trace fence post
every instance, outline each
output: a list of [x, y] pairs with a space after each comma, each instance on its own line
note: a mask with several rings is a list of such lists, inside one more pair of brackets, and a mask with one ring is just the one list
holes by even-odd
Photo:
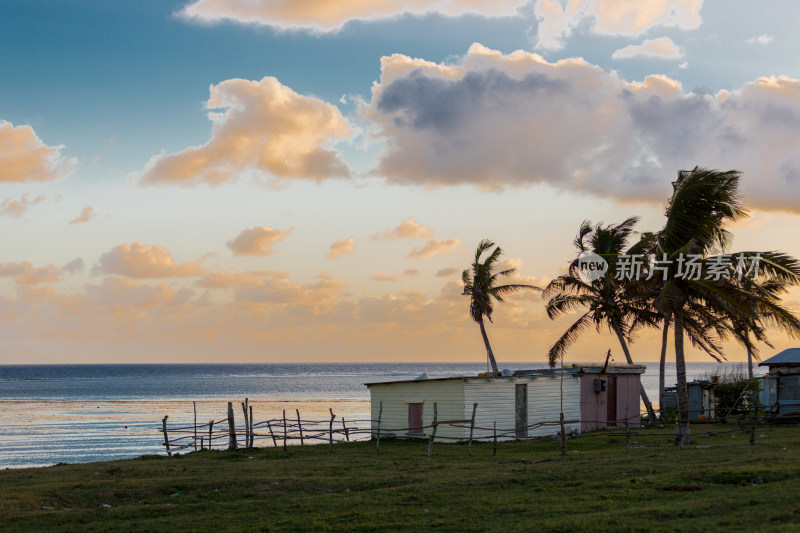
[[249, 431], [250, 437], [249, 444], [249, 448], [253, 449], [254, 445], [254, 435], [253, 408], [251, 404], [249, 407]]
[[236, 450], [238, 447], [236, 439], [236, 433], [234, 417], [232, 402], [228, 402], [228, 414], [229, 436], [229, 445], [228, 449]]
[[300, 415], [299, 413], [299, 409], [296, 409], [297, 418], [301, 445], [305, 444], [304, 443], [303, 433]]
[[275, 447], [277, 447], [276, 437], [275, 436], [272, 428], [271, 423], [268, 419], [267, 423], [271, 438]]
[[171, 456], [170, 446], [168, 436], [167, 427], [167, 423], [168, 415], [162, 418], [162, 428], [164, 436], [164, 444], [169, 457], [170, 456]]
[[563, 410], [560, 414], [560, 429], [561, 453], [562, 457], [567, 455], [566, 442], [566, 432], [564, 415]]
[[432, 448], [433, 444], [436, 434], [438, 426], [438, 420], [437, 422], [438, 417], [437, 412], [437, 404], [438, 403], [434, 402], [433, 409], [434, 409], [433, 426], [428, 446], [428, 456], [430, 457], [432, 454]]
[[755, 420], [751, 430], [749, 442], [750, 446], [754, 446], [755, 442], [755, 429], [756, 431]]
[[479, 404], [475, 403], [473, 405], [473, 410], [471, 420], [470, 433], [469, 437], [468, 452], [468, 456], [471, 456], [471, 451], [473, 435], [475, 423], [475, 418], [477, 406]]
[[630, 438], [631, 434], [630, 432], [630, 428], [627, 418], [625, 422], [626, 436], [626, 454], [630, 454]]
[[245, 448], [249, 448], [249, 429], [248, 406], [248, 399], [246, 398], [241, 404], [243, 411], [244, 421], [245, 439], [244, 444]]
[[493, 448], [493, 456], [496, 456], [497, 446], [497, 438], [496, 419], [493, 424], [494, 429]]
[[329, 452], [332, 452], [333, 442], [332, 429], [335, 416], [332, 410], [332, 408], [329, 408], [331, 416], [330, 422], [329, 425]]
[[345, 433], [346, 441], [349, 442], [349, 430], [346, 425], [346, 423], [344, 417], [342, 417], [342, 421], [343, 427]]
[[213, 449], [212, 448], [212, 436], [214, 421], [212, 418], [209, 423], [209, 435], [208, 439], [209, 445], [209, 450]]
[[283, 448], [284, 452], [287, 452], [287, 428], [286, 413], [284, 409], [283, 412]]
[[380, 401], [379, 406], [379, 415], [377, 423], [376, 446], [376, 454], [378, 454], [379, 456], [380, 450], [380, 430], [382, 414], [382, 401]]
[[[194, 421], [194, 450], [197, 451], [197, 418], [196, 401], [193, 401]], [[202, 443], [201, 445], [201, 450], [202, 448]]]
[[625, 414], [625, 419], [626, 441], [626, 454], [630, 454], [630, 434], [631, 436], [629, 422], [628, 408], [626, 405]]

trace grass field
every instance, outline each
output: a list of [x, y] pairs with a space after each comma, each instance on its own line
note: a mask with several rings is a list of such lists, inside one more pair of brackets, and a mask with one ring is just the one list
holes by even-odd
[[501, 443], [494, 457], [491, 443], [473, 444], [473, 457], [468, 457], [466, 444], [435, 444], [430, 458], [424, 441], [381, 440], [381, 455], [376, 455], [374, 442], [339, 444], [329, 454], [327, 445], [264, 449], [245, 451], [202, 451], [174, 457], [150, 456], [130, 460], [1, 471], [0, 476], [0, 528], [10, 531], [323, 531], [327, 530], [488, 531], [800, 531], [800, 428], [758, 427], [754, 446], [749, 445], [750, 434], [732, 425], [693, 425], [694, 443], [681, 451], [673, 446], [669, 427], [639, 432], [626, 455], [624, 436], [586, 436], [568, 441], [568, 455], [561, 458], [559, 443], [553, 440]]

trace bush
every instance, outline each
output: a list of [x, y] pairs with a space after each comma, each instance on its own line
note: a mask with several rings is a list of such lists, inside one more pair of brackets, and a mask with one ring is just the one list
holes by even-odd
[[719, 376], [719, 381], [715, 387], [717, 415], [721, 417], [741, 415], [750, 413], [754, 410], [760, 389], [760, 382], [758, 378], [749, 379], [748, 375], [743, 366], [739, 365]]

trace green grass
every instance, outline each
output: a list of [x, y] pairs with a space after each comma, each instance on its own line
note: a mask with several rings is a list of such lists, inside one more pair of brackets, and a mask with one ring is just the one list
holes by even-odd
[[558, 442], [549, 439], [501, 444], [495, 457], [490, 443], [473, 444], [473, 456], [468, 458], [466, 444], [436, 444], [429, 458], [425, 441], [381, 440], [381, 454], [376, 456], [374, 443], [339, 444], [329, 454], [327, 445], [291, 447], [288, 454], [274, 448], [238, 452], [204, 451], [174, 457], [148, 456], [134, 460], [0, 471], [0, 529], [11, 531], [324, 531], [328, 530], [483, 531], [799, 531], [800, 522], [800, 428], [758, 427], [755, 447], [748, 444], [749, 435], [732, 425], [694, 425], [694, 444], [680, 451], [664, 433], [673, 428], [651, 430], [634, 437], [636, 444], [626, 456], [624, 436], [595, 436], [569, 440], [567, 457], [561, 457]]

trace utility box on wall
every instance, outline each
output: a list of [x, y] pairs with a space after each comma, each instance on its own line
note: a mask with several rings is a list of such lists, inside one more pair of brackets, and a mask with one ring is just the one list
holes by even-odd
[[594, 392], [599, 393], [606, 390], [606, 380], [596, 379], [594, 381]]

